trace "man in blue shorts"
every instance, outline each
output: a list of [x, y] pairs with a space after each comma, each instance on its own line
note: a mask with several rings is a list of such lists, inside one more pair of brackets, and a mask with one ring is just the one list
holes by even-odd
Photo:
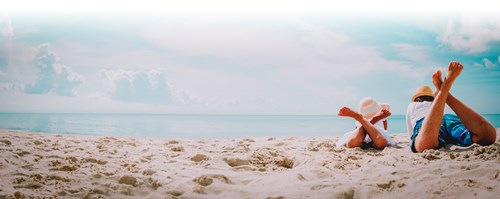
[[[447, 73], [443, 82], [440, 69], [432, 75], [432, 81], [437, 90], [433, 93], [431, 87], [425, 86], [419, 87], [412, 99], [412, 103], [409, 104], [406, 116], [408, 132], [411, 137], [411, 143], [410, 147], [413, 152], [421, 152], [427, 149], [436, 149], [444, 146], [447, 144], [452, 144], [462, 146], [468, 146], [473, 143], [477, 143], [481, 145], [489, 145], [494, 143], [496, 139], [496, 130], [485, 118], [452, 95], [450, 92], [452, 85], [461, 72], [464, 67], [458, 62], [450, 62]], [[449, 114], [444, 114], [444, 110], [446, 103], [457, 115]]]

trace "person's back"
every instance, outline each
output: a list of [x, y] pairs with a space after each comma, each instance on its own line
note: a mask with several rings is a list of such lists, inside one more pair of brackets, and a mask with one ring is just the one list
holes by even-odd
[[411, 102], [408, 106], [406, 116], [407, 127], [408, 133], [410, 137], [417, 122], [417, 121], [425, 117], [428, 113], [432, 105], [432, 101], [424, 101], [422, 102]]

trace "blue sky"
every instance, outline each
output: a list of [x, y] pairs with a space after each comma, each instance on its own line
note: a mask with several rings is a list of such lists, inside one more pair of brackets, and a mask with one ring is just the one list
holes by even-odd
[[293, 3], [283, 7], [284, 1], [271, 1], [264, 3], [229, 4], [223, 1], [207, 4], [199, 2], [180, 4], [173, 3], [105, 5], [98, 8], [85, 4], [68, 7], [58, 4], [36, 5], [30, 6], [14, 4], [0, 12], [0, 112], [87, 112], [110, 113], [182, 113], [219, 114], [335, 114], [343, 104], [355, 108], [359, 100], [368, 95], [391, 105], [394, 114], [403, 114], [415, 88], [423, 84], [431, 84], [430, 77], [433, 71], [445, 68], [451, 60], [459, 61], [466, 67], [451, 92], [481, 113], [500, 113], [500, 14], [487, 9], [493, 7], [479, 1], [474, 9], [463, 3], [449, 9], [442, 3], [429, 9], [424, 5], [410, 9], [391, 1], [396, 5], [390, 8], [377, 5], [360, 8], [355, 3], [339, 5], [335, 4]]

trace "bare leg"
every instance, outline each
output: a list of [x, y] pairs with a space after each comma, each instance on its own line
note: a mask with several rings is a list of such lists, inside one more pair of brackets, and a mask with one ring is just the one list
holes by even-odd
[[365, 130], [361, 127], [359, 127], [355, 129], [355, 133], [349, 138], [346, 144], [346, 147], [349, 148], [361, 147], [363, 146], [363, 142], [365, 138], [366, 134]]
[[[446, 102], [450, 107], [457, 115], [460, 119], [462, 123], [465, 127], [471, 131], [472, 135], [472, 141], [479, 144], [484, 145], [489, 145], [495, 142], [496, 138], [496, 129], [489, 123], [487, 119], [482, 116], [450, 93], [449, 92], [448, 97]], [[439, 70], [434, 73], [433, 78], [433, 83], [436, 88], [436, 92], [440, 92], [439, 91], [442, 85], [441, 72]]]
[[[351, 136], [347, 142], [346, 146], [349, 148], [361, 147], [363, 146], [363, 142], [367, 134], [363, 127], [359, 127], [355, 129], [355, 133]], [[370, 121], [371, 124], [374, 124], [381, 120], [386, 118], [390, 116], [391, 112], [387, 110], [383, 109], [380, 113], [376, 114]], [[340, 109], [339, 114], [341, 116], [345, 116], [344, 109]]]
[[374, 124], [390, 116], [391, 114], [392, 113], [388, 110], [384, 109], [383, 108], [380, 112], [373, 116], [371, 120], [370, 119], [370, 123]]
[[457, 62], [451, 62], [448, 68], [447, 74], [446, 78], [442, 84], [440, 90], [437, 94], [432, 104], [429, 112], [425, 118], [421, 128], [418, 135], [415, 139], [415, 148], [417, 152], [421, 152], [427, 149], [433, 149], [439, 147], [438, 137], [439, 131], [442, 121], [445, 106], [448, 95], [452, 85], [461, 72], [463, 68], [463, 66]]
[[[390, 110], [382, 109], [381, 112], [380, 112], [373, 117], [370, 121], [370, 123], [374, 124], [381, 120], [382, 120], [390, 116], [391, 114]], [[388, 128], [388, 124], [387, 120], [384, 120], [383, 123], [384, 130], [388, 131], [387, 130]]]
[[[362, 126], [361, 130], [360, 130], [356, 132], [361, 133], [363, 132], [371, 138], [373, 143], [373, 147], [377, 149], [382, 149], [386, 147], [388, 143], [387, 141], [380, 133], [372, 123], [366, 119], [359, 113], [347, 107], [342, 107], [339, 111], [339, 116], [351, 117], [352, 118], [359, 122]], [[358, 134], [355, 134], [352, 138], [357, 139]], [[364, 135], [363, 138], [364, 140]], [[362, 139], [361, 142], [363, 141]], [[355, 144], [357, 143], [352, 143]]]
[[[354, 130], [354, 134], [349, 138], [346, 145], [348, 149], [349, 148], [361, 147], [363, 146], [363, 142], [365, 138], [366, 134], [365, 130], [361, 127], [359, 127]], [[345, 112], [345, 111], [347, 107], [343, 107], [339, 110], [338, 115], [341, 116], [347, 116]]]

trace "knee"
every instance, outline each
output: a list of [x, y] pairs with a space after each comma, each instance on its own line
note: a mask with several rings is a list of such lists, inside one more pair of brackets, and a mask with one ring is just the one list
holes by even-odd
[[430, 149], [435, 149], [439, 147], [439, 141], [435, 140], [436, 141], [418, 141], [416, 140], [414, 144], [415, 150], [420, 153], [420, 152], [424, 152], [422, 151]]
[[479, 138], [478, 144], [483, 145], [489, 145], [493, 144], [496, 140], [497, 135], [496, 130], [493, 126], [489, 125], [487, 126], [489, 127], [485, 128], [486, 130]]
[[386, 139], [384, 138], [382, 138], [376, 141], [378, 142], [375, 142], [375, 140], [372, 141], [373, 145], [374, 148], [378, 150], [381, 150], [385, 148], [386, 146], [387, 148], [388, 143]]
[[363, 147], [362, 146], [362, 144], [363, 140], [351, 139], [346, 143], [346, 147], [349, 148]]

